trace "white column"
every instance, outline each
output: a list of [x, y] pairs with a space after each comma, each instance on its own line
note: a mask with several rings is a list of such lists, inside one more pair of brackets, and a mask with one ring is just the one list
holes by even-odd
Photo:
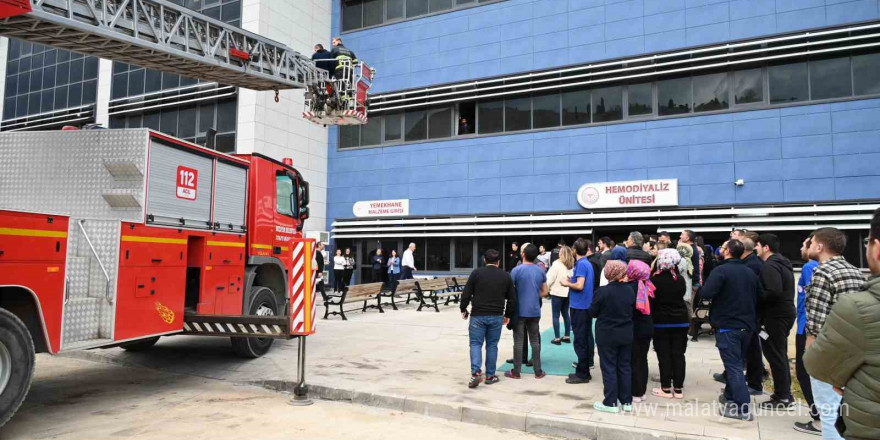
[[105, 59], [99, 59], [99, 66], [97, 90], [95, 123], [104, 127], [109, 128], [109, 102], [111, 95], [112, 73], [112, 61]]
[[[4, 37], [0, 39], [0, 97], [5, 98], [5, 87], [6, 71], [9, 39]], [[2, 115], [3, 109], [3, 104], [4, 100], [0, 98], [0, 120], [7, 119], [6, 115]]]

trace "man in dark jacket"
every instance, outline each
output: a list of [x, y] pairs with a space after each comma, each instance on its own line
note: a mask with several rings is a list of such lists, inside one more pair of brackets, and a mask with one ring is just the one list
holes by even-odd
[[653, 257], [647, 252], [642, 249], [642, 247], [644, 240], [642, 234], [637, 231], [633, 231], [629, 235], [626, 241], [627, 253], [627, 260], [638, 260], [644, 262], [650, 266], [653, 261]]
[[721, 247], [721, 253], [726, 262], [714, 270], [705, 284], [701, 293], [703, 297], [712, 301], [709, 316], [714, 328], [717, 328], [716, 337], [716, 344], [725, 368], [727, 378], [724, 394], [718, 398], [723, 405], [721, 412], [723, 417], [749, 421], [753, 419], [750, 407], [750, 396], [742, 369], [744, 356], [752, 334], [755, 330], [757, 298], [760, 290], [758, 277], [744, 265], [740, 258], [744, 251], [742, 241], [731, 239]]
[[794, 280], [793, 269], [790, 261], [778, 253], [780, 248], [780, 239], [774, 234], [767, 233], [759, 236], [755, 249], [758, 256], [764, 263], [760, 274], [760, 278], [763, 295], [758, 302], [758, 329], [763, 340], [761, 344], [762, 350], [769, 363], [774, 383], [774, 392], [769, 400], [759, 405], [766, 409], [787, 409], [795, 404], [791, 392], [791, 377], [787, 350], [789, 333], [794, 324], [796, 313], [794, 303]]
[[550, 265], [552, 265], [559, 257], [560, 252], [562, 247], [566, 245], [565, 240], [561, 238], [558, 242], [557, 246], [553, 249], [551, 251], [550, 261]]
[[506, 261], [507, 265], [506, 270], [509, 272], [513, 270], [521, 260], [521, 257], [519, 249], [519, 242], [512, 242], [510, 252], [508, 252]]
[[317, 43], [314, 47], [314, 52], [311, 58], [315, 63], [316, 67], [317, 67], [328, 72], [329, 76], [332, 78], [336, 66], [336, 62], [330, 52], [324, 49], [323, 45]]
[[[482, 369], [482, 350], [484, 342], [486, 346], [485, 380], [488, 385], [499, 381], [495, 373], [497, 361], [498, 345], [503, 325], [508, 325], [516, 299], [516, 293], [513, 282], [509, 274], [499, 267], [501, 256], [499, 252], [490, 248], [484, 254], [484, 266], [473, 271], [469, 277], [461, 296], [460, 308], [463, 320], [470, 318], [469, 328], [471, 369], [472, 377], [468, 386], [475, 389], [483, 380]], [[467, 309], [471, 305], [470, 315]]]
[[342, 68], [344, 67], [340, 61], [350, 60], [352, 64], [352, 66], [357, 63], [357, 58], [353, 51], [344, 46], [342, 43], [341, 37], [336, 37], [332, 39], [333, 48], [330, 53], [332, 59], [335, 60], [334, 74], [333, 76], [338, 79], [341, 79], [343, 75]]
[[[593, 246], [591, 240], [587, 239], [583, 239], [587, 244], [588, 249], [587, 252], [587, 258], [593, 268], [594, 274], [598, 274], [600, 270], [600, 266], [601, 254], [595, 253], [593, 250]], [[599, 288], [600, 284], [600, 277], [594, 275], [594, 291]]]
[[[605, 265], [610, 258], [611, 250], [615, 247], [615, 243], [609, 236], [604, 236], [599, 239], [599, 245], [598, 243], [600, 259], [599, 260], [599, 271], [603, 270]], [[598, 273], [596, 278], [599, 278]]]

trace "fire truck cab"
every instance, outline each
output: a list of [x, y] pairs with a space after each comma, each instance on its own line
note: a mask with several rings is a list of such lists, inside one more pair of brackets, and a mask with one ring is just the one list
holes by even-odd
[[269, 350], [273, 340], [304, 336], [314, 333], [315, 299], [314, 240], [303, 238], [302, 227], [309, 214], [309, 186], [289, 160], [279, 161], [260, 155], [226, 155], [146, 129], [0, 133], [0, 425], [10, 418], [26, 395], [33, 372], [34, 353], [118, 346], [131, 350], [147, 350], [163, 335], [184, 334], [230, 337], [236, 355], [257, 358]]

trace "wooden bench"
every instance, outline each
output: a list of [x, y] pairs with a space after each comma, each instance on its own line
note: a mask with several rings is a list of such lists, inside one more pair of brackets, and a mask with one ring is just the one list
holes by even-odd
[[433, 279], [431, 280], [416, 280], [416, 291], [420, 304], [416, 311], [420, 311], [424, 307], [433, 307], [439, 314], [438, 300], [445, 298], [446, 300], [444, 305], [448, 305], [451, 300], [455, 299], [457, 303], [460, 291], [455, 291], [450, 288], [445, 279]]
[[415, 279], [410, 279], [406, 280], [399, 280], [395, 283], [387, 283], [380, 293], [380, 298], [390, 298], [390, 302], [385, 302], [381, 305], [391, 305], [394, 310], [398, 310], [398, 308], [395, 301], [398, 296], [407, 295], [407, 303], [409, 303], [410, 297], [415, 294]]
[[[711, 335], [715, 332], [711, 326], [709, 316], [709, 310], [711, 306], [711, 301], [702, 299], [698, 292], [693, 299], [693, 312], [694, 316], [691, 320], [694, 329], [691, 341], [697, 342], [699, 337], [706, 334]], [[708, 330], [703, 328], [703, 324], [710, 324], [710, 329]]]
[[[365, 313], [367, 308], [377, 308], [381, 314], [385, 312], [382, 308], [380, 292], [384, 283], [378, 282], [351, 286], [346, 288], [342, 295], [337, 296], [333, 295], [323, 295], [325, 310], [324, 319], [328, 319], [328, 315], [340, 315], [343, 320], [347, 320], [344, 308], [345, 304], [362, 302], [363, 306], [359, 309]], [[330, 306], [334, 307], [339, 306], [339, 311], [330, 311]], [[374, 305], [368, 305], [368, 302], [374, 299], [378, 302]], [[358, 309], [351, 309], [348, 311], [353, 311]]]
[[455, 286], [458, 291], [463, 291], [466, 285], [468, 278], [469, 277], [464, 277], [458, 276], [460, 277], [453, 277], [452, 280]]

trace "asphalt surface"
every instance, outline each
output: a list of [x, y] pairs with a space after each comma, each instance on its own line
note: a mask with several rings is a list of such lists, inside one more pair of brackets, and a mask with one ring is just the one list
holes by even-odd
[[422, 440], [459, 438], [519, 440], [540, 438], [527, 433], [443, 420], [407, 413], [336, 402], [320, 401], [309, 407], [295, 407], [288, 405], [291, 396], [253, 386], [239, 386], [223, 380], [73, 359], [38, 355], [35, 377], [29, 395], [17, 414], [0, 432], [0, 439], [209, 439], [214, 440], [319, 438], [324, 439], [382, 439], [415, 438]]

